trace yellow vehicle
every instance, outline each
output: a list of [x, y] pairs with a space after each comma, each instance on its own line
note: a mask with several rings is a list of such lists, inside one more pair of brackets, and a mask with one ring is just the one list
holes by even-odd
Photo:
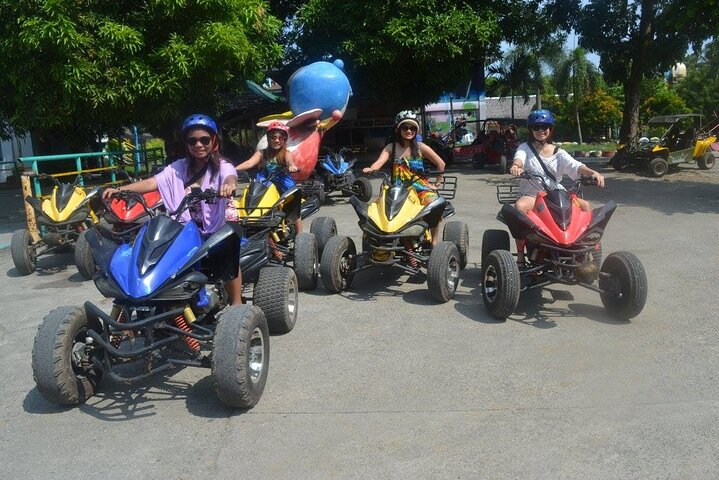
[[464, 222], [447, 222], [444, 227], [442, 240], [433, 247], [429, 219], [436, 221], [454, 214], [454, 210], [450, 202], [456, 192], [456, 177], [444, 176], [443, 186], [438, 191], [440, 197], [428, 205], [423, 205], [414, 187], [393, 184], [387, 174], [379, 172], [384, 178], [379, 197], [374, 202], [366, 203], [353, 196], [350, 200], [359, 218], [359, 223], [363, 235], [362, 250], [359, 254], [352, 239], [346, 236], [334, 236], [327, 242], [321, 258], [320, 269], [322, 282], [326, 289], [334, 293], [338, 293], [350, 287], [356, 272], [375, 266], [391, 266], [400, 268], [411, 276], [418, 275], [425, 269], [428, 287], [433, 298], [442, 303], [449, 301], [454, 295], [458, 284], [460, 271], [467, 264], [468, 228]]
[[[299, 289], [314, 289], [317, 283], [319, 270], [319, 240], [314, 231], [297, 233], [291, 216], [298, 213], [303, 220], [318, 211], [320, 207], [316, 196], [302, 201], [300, 188], [296, 186], [291, 187], [281, 193], [270, 177], [259, 176], [250, 180], [240, 196], [234, 202], [238, 217], [228, 221], [243, 224], [242, 246], [240, 264], [243, 275], [243, 282], [253, 282], [261, 268], [268, 264], [291, 265], [295, 272]], [[328, 217], [319, 217], [312, 223], [324, 226], [335, 226], [334, 220]], [[316, 233], [333, 235], [337, 226]]]
[[713, 168], [719, 148], [717, 144], [717, 130], [719, 126], [719, 117], [704, 125], [702, 115], [692, 114], [653, 116], [648, 123], [650, 128], [668, 128], [659, 140], [652, 141], [645, 138], [644, 141], [635, 140], [626, 145], [622, 145], [612, 159], [611, 164], [615, 169], [620, 171], [635, 167], [645, 170], [649, 176], [661, 177], [671, 170], [677, 170], [682, 163], [696, 163], [699, 168], [704, 170]]
[[25, 229], [16, 230], [11, 239], [11, 253], [14, 264], [18, 272], [23, 275], [28, 275], [35, 270], [39, 256], [61, 251], [68, 246], [74, 246], [75, 262], [79, 272], [86, 278], [91, 278], [95, 270], [90, 248], [83, 234], [93, 224], [97, 222], [97, 218], [90, 208], [89, 201], [98, 192], [94, 190], [88, 194], [79, 184], [82, 175], [78, 175], [73, 183], [60, 183], [54, 176], [42, 174], [37, 177], [41, 180], [50, 180], [55, 184], [48, 198], [36, 198], [28, 196], [25, 200], [33, 209], [42, 234], [39, 241], [34, 240], [29, 230]]

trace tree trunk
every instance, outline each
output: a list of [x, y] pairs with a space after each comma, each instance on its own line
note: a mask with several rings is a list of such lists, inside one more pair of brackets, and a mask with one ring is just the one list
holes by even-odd
[[620, 143], [628, 143], [636, 134], [638, 130], [639, 118], [639, 112], [641, 97], [641, 84], [644, 74], [645, 62], [644, 60], [653, 36], [652, 24], [655, 16], [655, 0], [642, 0], [641, 5], [641, 13], [639, 30], [633, 57], [629, 78], [625, 84], [626, 97], [623, 114], [622, 124], [619, 135], [620, 139]]
[[536, 101], [537, 109], [542, 109], [541, 91], [541, 87], [537, 87], [536, 94]]
[[579, 113], [578, 105], [575, 102], [575, 109], [574, 107], [575, 113], [575, 117], [577, 125], [578, 136], [579, 144], [583, 143], [583, 140], [581, 128]]
[[511, 118], [514, 119], [515, 117], [514, 98], [514, 92], [513, 90], [510, 92], [511, 96]]

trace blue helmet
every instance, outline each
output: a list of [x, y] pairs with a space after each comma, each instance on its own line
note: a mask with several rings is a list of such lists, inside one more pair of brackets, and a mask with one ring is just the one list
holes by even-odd
[[189, 116], [183, 121], [181, 130], [183, 135], [191, 128], [204, 128], [210, 131], [212, 134], [217, 135], [218, 131], [216, 123], [212, 118], [206, 115], [200, 114], [194, 114]]
[[553, 126], [555, 125], [555, 120], [552, 113], [548, 110], [544, 109], [539, 109], [531, 112], [527, 119], [527, 124], [530, 128], [533, 125], [541, 124], [545, 124]]

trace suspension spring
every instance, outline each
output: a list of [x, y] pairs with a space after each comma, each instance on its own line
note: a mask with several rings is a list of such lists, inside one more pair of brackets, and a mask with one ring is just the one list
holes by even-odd
[[279, 250], [278, 246], [271, 234], [268, 238], [268, 243], [270, 250], [272, 254], [277, 260], [281, 261], [285, 258], [284, 257], [283, 253]]
[[[186, 332], [192, 332], [192, 330], [187, 323], [183, 315], [178, 315], [174, 320], [175, 325], [180, 329]], [[200, 345], [199, 341], [193, 338], [187, 336], [183, 336], [183, 339], [187, 346], [194, 352], [200, 352]]]
[[419, 268], [419, 263], [417, 259], [413, 254], [414, 253], [414, 249], [413, 248], [409, 248], [407, 257], [409, 262], [412, 267], [412, 268], [417, 269]]

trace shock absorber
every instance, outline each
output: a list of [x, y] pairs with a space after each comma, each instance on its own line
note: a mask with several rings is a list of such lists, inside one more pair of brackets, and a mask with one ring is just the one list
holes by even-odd
[[[192, 330], [187, 323], [183, 315], [178, 315], [174, 320], [175, 325], [180, 329], [186, 332], [192, 332]], [[194, 352], [200, 352], [200, 345], [199, 341], [193, 338], [187, 336], [183, 336], [183, 339], [187, 346]]]
[[407, 257], [409, 262], [412, 267], [412, 268], [417, 269], [419, 268], [419, 263], [417, 259], [414, 255], [414, 247], [410, 247], [407, 249], [408, 253]]
[[268, 237], [268, 243], [270, 250], [272, 254], [277, 260], [282, 261], [284, 257], [282, 253], [279, 249], [272, 234]]

